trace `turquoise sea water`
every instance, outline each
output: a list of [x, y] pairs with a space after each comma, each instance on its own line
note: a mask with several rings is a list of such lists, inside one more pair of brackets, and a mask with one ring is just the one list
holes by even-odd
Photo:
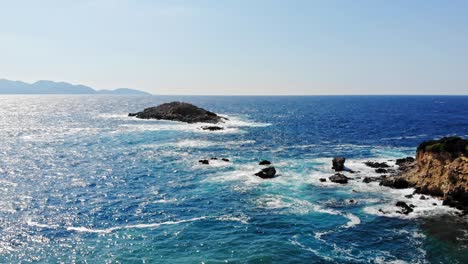
[[[305, 263], [468, 263], [467, 219], [455, 216], [455, 210], [441, 205], [441, 201], [433, 199], [405, 198], [412, 190], [395, 190], [361, 182], [363, 177], [377, 175], [362, 163], [367, 160], [388, 161], [414, 154], [415, 148], [421, 141], [454, 134], [468, 137], [468, 97], [415, 96], [411, 97], [382, 96], [354, 97], [156, 97], [90, 96], [0, 96], [0, 263]], [[184, 124], [176, 122], [133, 119], [126, 114], [172, 100], [188, 101], [228, 117], [224, 131], [212, 132], [200, 130], [201, 124]], [[345, 186], [318, 180], [332, 175], [331, 160], [335, 155], [346, 156], [347, 166], [361, 172], [350, 176], [356, 178]], [[276, 179], [264, 180], [252, 175], [262, 167], [257, 164], [262, 159], [270, 159], [280, 175]], [[395, 202], [400, 200], [416, 205], [415, 211], [407, 217], [396, 213]], [[231, 162], [212, 161], [210, 165], [199, 165], [198, 159], [228, 158]]]

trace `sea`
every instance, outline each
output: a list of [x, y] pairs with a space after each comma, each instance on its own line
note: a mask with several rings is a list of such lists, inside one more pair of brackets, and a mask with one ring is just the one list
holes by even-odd
[[[423, 141], [453, 135], [468, 137], [468, 96], [162, 96], [54, 95], [1, 95], [0, 100], [0, 263], [468, 263], [468, 218], [459, 216], [457, 210], [442, 205], [442, 201], [430, 197], [423, 201], [417, 193], [411, 199], [404, 196], [413, 193], [413, 189], [396, 190], [381, 186], [377, 182], [363, 183], [362, 178], [380, 175], [365, 165], [365, 161], [384, 161], [393, 166], [396, 159], [415, 155], [416, 146]], [[189, 124], [170, 121], [144, 120], [128, 117], [128, 113], [172, 101], [190, 102], [228, 118], [220, 132], [200, 129], [204, 124]], [[356, 171], [347, 185], [318, 180], [333, 175], [331, 161], [334, 156], [346, 157], [346, 167]], [[263, 180], [253, 174], [264, 168], [257, 163], [265, 159], [271, 161], [277, 172], [277, 178]], [[415, 205], [414, 212], [407, 215], [398, 213], [397, 200]], [[210, 165], [200, 164], [199, 159], [210, 159]]]

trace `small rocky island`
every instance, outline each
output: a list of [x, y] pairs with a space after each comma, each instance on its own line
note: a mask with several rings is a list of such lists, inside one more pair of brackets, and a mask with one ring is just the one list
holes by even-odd
[[144, 119], [153, 119], [164, 120], [177, 121], [189, 123], [212, 123], [214, 124], [222, 122], [228, 119], [218, 115], [215, 113], [206, 110], [189, 103], [181, 102], [171, 102], [169, 103], [165, 103], [158, 106], [154, 107], [147, 108], [140, 112], [134, 113], [129, 113], [129, 116], [133, 116], [137, 118]]

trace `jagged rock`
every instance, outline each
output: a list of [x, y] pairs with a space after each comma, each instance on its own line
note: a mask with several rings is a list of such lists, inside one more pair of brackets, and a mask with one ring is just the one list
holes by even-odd
[[341, 171], [343, 171], [345, 169], [344, 164], [346, 160], [344, 157], [334, 157], [332, 161], [332, 169], [333, 169], [338, 172]]
[[320, 178], [319, 181], [322, 182], [326, 182], [326, 179], [324, 178]]
[[368, 183], [376, 181], [380, 181], [381, 180], [380, 178], [370, 177], [365, 177], [363, 180], [364, 183]]
[[222, 122], [225, 118], [221, 117], [214, 113], [198, 107], [194, 105], [188, 103], [180, 102], [173, 102], [169, 103], [165, 103], [155, 107], [146, 108], [141, 112], [134, 113], [130, 113], [129, 116], [134, 116], [141, 119], [152, 119], [165, 120], [178, 121], [190, 123], [195, 123], [199, 122], [208, 123], [217, 123]]
[[413, 210], [413, 209], [404, 202], [402, 201], [398, 201], [396, 204], [397, 207], [401, 207], [403, 209], [400, 211], [397, 212], [403, 214], [405, 214], [406, 215], [414, 211]]
[[447, 205], [464, 211], [465, 213], [468, 212], [468, 192], [462, 188], [458, 187], [448, 193], [445, 198], [443, 202], [443, 205]]
[[390, 188], [400, 189], [409, 188], [410, 186], [410, 184], [405, 179], [401, 178], [384, 178], [380, 183], [381, 186], [392, 187]]
[[199, 160], [199, 163], [206, 165], [210, 164], [209, 163], [209, 160], [203, 159], [204, 160]]
[[202, 126], [201, 128], [204, 130], [213, 131], [217, 131], [224, 130], [224, 128], [223, 127], [215, 126]]
[[377, 173], [388, 173], [388, 170], [381, 168], [379, 168], [374, 171]]
[[364, 163], [367, 166], [373, 168], [386, 168], [391, 167], [385, 162], [376, 162], [368, 161]]
[[342, 174], [338, 173], [337, 173], [334, 175], [329, 177], [329, 180], [336, 183], [344, 184], [348, 183], [348, 180], [349, 178]]
[[414, 162], [415, 160], [415, 158], [411, 157], [407, 157], [405, 158], [401, 158], [396, 160], [396, 165], [400, 166], [405, 164]]
[[259, 162], [259, 165], [270, 165], [271, 163], [271, 162], [267, 160], [263, 160]]
[[268, 168], [263, 168], [262, 170], [255, 174], [255, 175], [260, 177], [264, 179], [269, 178], [274, 178], [276, 174], [276, 169], [273, 167], [266, 167]]

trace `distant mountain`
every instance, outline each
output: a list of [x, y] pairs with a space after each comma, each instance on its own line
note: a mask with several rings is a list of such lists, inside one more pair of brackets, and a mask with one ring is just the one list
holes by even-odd
[[124, 95], [151, 95], [149, 93], [133, 89], [127, 88], [117, 88], [119, 89], [109, 90], [102, 90], [96, 91], [100, 94], [107, 94]]
[[90, 87], [82, 85], [74, 85], [69, 83], [63, 82], [58, 82], [43, 80], [35, 82], [31, 84], [19, 81], [13, 81], [4, 79], [0, 79], [0, 94], [99, 94], [122, 95], [152, 95], [142, 91], [131, 89], [125, 88], [121, 88], [113, 90], [96, 90]]

